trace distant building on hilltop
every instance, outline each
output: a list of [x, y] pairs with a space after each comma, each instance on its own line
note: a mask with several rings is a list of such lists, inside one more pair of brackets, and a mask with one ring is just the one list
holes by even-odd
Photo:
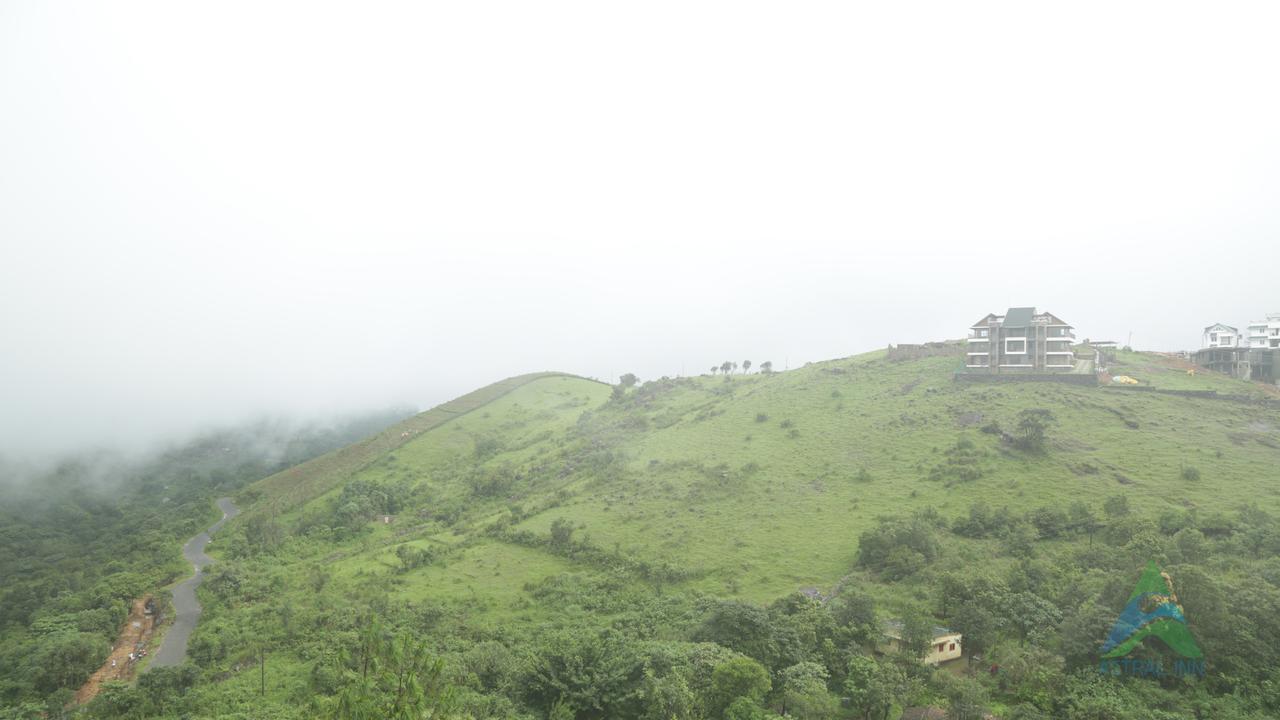
[[1269, 313], [1264, 320], [1249, 323], [1246, 334], [1239, 334], [1233, 327], [1218, 323], [1205, 328], [1202, 340], [1202, 348], [1192, 356], [1198, 365], [1241, 379], [1280, 384], [1280, 313]]
[[1248, 347], [1256, 349], [1280, 349], [1280, 313], [1272, 313], [1267, 315], [1265, 320], [1250, 323], [1248, 327]]
[[1072, 348], [1075, 338], [1073, 327], [1049, 312], [1037, 313], [1034, 307], [1009, 308], [1004, 315], [990, 314], [970, 327], [966, 357], [966, 369], [971, 372], [1004, 373], [1070, 373], [1076, 368], [1075, 356]]
[[1235, 347], [1239, 345], [1240, 337], [1236, 328], [1222, 323], [1216, 323], [1205, 328], [1202, 337], [1202, 348], [1214, 348]]

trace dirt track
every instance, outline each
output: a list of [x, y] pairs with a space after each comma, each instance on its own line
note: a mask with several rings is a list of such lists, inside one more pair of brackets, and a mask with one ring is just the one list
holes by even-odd
[[[114, 645], [111, 653], [104, 663], [77, 692], [74, 699], [75, 704], [84, 704], [93, 699], [101, 689], [101, 683], [109, 681], [128, 681], [132, 679], [136, 670], [139, 658], [138, 653], [147, 647], [154, 630], [154, 616], [146, 613], [146, 603], [152, 599], [150, 595], [134, 601], [129, 615]], [[134, 659], [129, 658], [132, 652]]]

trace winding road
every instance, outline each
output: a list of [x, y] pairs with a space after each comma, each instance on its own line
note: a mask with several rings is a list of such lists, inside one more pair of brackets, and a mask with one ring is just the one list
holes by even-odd
[[220, 498], [216, 503], [223, 512], [223, 517], [203, 532], [190, 539], [182, 548], [184, 558], [193, 565], [195, 570], [193, 576], [175, 586], [173, 590], [173, 603], [175, 610], [174, 626], [164, 635], [160, 648], [155, 654], [149, 667], [166, 667], [181, 664], [186, 658], [188, 642], [203, 609], [196, 598], [196, 590], [202, 581], [204, 568], [214, 561], [203, 552], [212, 534], [221, 528], [227, 520], [235, 517], [239, 512], [230, 498]]

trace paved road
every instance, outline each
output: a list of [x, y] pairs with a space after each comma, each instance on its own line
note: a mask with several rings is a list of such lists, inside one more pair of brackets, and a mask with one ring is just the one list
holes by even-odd
[[214, 561], [203, 552], [212, 534], [222, 527], [225, 522], [237, 515], [239, 511], [229, 498], [221, 498], [216, 502], [225, 515], [207, 530], [190, 539], [182, 548], [184, 558], [194, 566], [195, 571], [193, 576], [175, 586], [173, 590], [173, 603], [175, 610], [174, 624], [166, 634], [149, 667], [163, 667], [181, 664], [186, 658], [188, 641], [199, 619], [202, 609], [196, 597], [196, 590], [204, 578], [203, 569]]

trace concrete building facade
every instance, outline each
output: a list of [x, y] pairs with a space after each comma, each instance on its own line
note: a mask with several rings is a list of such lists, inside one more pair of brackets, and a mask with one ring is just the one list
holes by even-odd
[[1075, 357], [1073, 347], [1075, 340], [1074, 328], [1051, 313], [1037, 313], [1034, 307], [1009, 308], [1004, 315], [990, 314], [971, 326], [967, 342], [965, 369], [971, 372], [1006, 373], [1014, 374], [1025, 373], [1037, 374], [1074, 371]]

